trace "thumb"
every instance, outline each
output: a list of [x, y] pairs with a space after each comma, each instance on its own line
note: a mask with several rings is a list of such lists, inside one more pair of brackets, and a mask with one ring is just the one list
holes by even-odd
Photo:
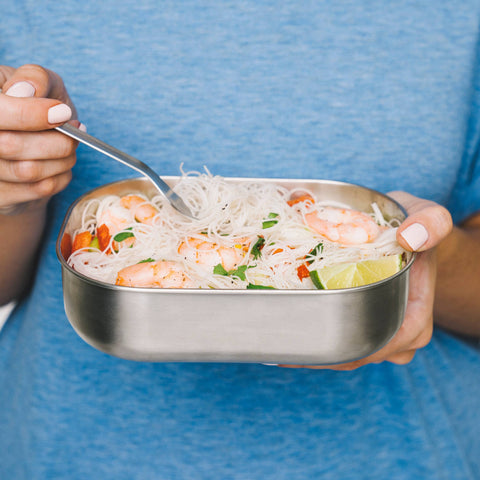
[[402, 247], [411, 251], [422, 251], [427, 250], [436, 246], [451, 232], [453, 225], [451, 216], [447, 209], [435, 202], [419, 198], [405, 192], [394, 191], [389, 193], [389, 196], [396, 200], [406, 209], [408, 216], [398, 229], [397, 234], [397, 240]]
[[71, 104], [66, 88], [61, 77], [56, 73], [38, 65], [28, 64], [15, 69], [11, 67], [0, 65], [0, 88], [11, 97], [40, 97], [54, 99], [64, 103]]

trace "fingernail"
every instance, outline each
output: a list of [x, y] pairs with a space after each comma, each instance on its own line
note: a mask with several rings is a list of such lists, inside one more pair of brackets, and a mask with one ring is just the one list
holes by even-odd
[[5, 94], [9, 96], [16, 97], [33, 97], [35, 94], [35, 89], [33, 85], [26, 81], [22, 81], [14, 84], [9, 88]]
[[417, 250], [425, 244], [428, 239], [428, 233], [425, 227], [418, 223], [414, 223], [401, 232], [401, 235], [411, 248], [413, 251]]
[[52, 124], [65, 122], [71, 118], [72, 114], [72, 110], [68, 105], [64, 104], [59, 104], [50, 108], [48, 111], [48, 123]]
[[84, 132], [87, 132], [87, 130], [86, 126], [82, 123], [81, 122], [78, 128], [80, 128], [78, 129]]

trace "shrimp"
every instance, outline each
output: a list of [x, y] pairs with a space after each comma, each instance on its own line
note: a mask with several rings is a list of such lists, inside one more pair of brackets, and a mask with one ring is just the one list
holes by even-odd
[[153, 224], [156, 216], [159, 212], [150, 202], [139, 196], [131, 194], [132, 195], [127, 195], [121, 198], [120, 203], [122, 206], [134, 212], [134, 217], [138, 222], [143, 223], [149, 225]]
[[121, 231], [127, 227], [132, 223], [132, 216], [131, 212], [127, 209], [119, 205], [113, 205], [105, 210], [98, 216], [97, 221], [97, 225], [104, 225], [107, 227], [110, 234], [113, 235]]
[[189, 238], [178, 246], [178, 253], [188, 261], [192, 261], [210, 271], [216, 265], [221, 264], [226, 271], [234, 270], [237, 266], [241, 264], [244, 259], [250, 243], [249, 239], [244, 238], [237, 240], [233, 246], [224, 246], [207, 239], [193, 238]]
[[108, 227], [110, 234], [114, 235], [126, 228], [135, 221], [149, 225], [153, 224], [156, 216], [159, 212], [149, 201], [137, 195], [125, 195], [121, 198], [119, 204], [112, 205], [101, 213], [97, 219], [97, 224], [104, 224]]
[[194, 287], [194, 283], [184, 271], [182, 267], [179, 263], [171, 261], [156, 261], [140, 263], [128, 266], [120, 270], [117, 275], [116, 285], [134, 287], [148, 287], [171, 288], [189, 288]]
[[331, 207], [324, 207], [315, 211], [305, 214], [305, 220], [307, 225], [315, 231], [331, 241], [349, 245], [368, 243], [374, 241], [381, 231], [381, 227], [368, 215], [362, 212], [350, 209]]

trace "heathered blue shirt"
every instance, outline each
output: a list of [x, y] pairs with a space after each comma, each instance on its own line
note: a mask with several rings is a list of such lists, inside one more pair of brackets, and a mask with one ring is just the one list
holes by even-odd
[[[205, 164], [214, 175], [334, 179], [358, 183], [386, 192], [397, 188], [448, 206], [457, 222], [480, 209], [479, 116], [480, 91], [479, 50], [480, 3], [474, 0], [322, 1], [221, 0], [129, 1], [122, 0], [0, 1], [0, 62], [7, 65], [38, 63], [61, 74], [89, 132], [151, 164], [162, 175], [177, 175], [183, 161], [187, 170], [201, 170]], [[60, 266], [55, 254], [55, 240], [68, 206], [81, 194], [104, 183], [132, 176], [130, 169], [81, 146], [71, 185], [51, 202], [50, 215], [33, 288], [0, 332], [0, 479], [5, 480], [206, 479], [459, 480], [480, 478], [480, 352], [473, 343], [439, 330], [407, 367], [384, 363], [346, 372], [287, 369], [255, 364], [140, 363], [115, 358], [94, 349], [77, 336], [64, 314]]]

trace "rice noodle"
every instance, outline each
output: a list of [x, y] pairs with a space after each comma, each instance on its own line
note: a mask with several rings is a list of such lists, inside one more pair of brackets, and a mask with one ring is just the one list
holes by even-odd
[[[376, 204], [372, 204], [371, 216], [382, 229], [382, 233], [372, 242], [352, 246], [330, 241], [310, 228], [305, 223], [304, 216], [309, 207], [305, 202], [292, 207], [287, 202], [293, 194], [308, 194], [315, 198], [314, 193], [304, 189], [291, 190], [269, 182], [229, 182], [221, 177], [212, 175], [207, 169], [205, 173], [195, 172], [183, 173], [174, 190], [181, 196], [197, 218], [192, 220], [177, 213], [160, 194], [149, 199], [140, 193], [132, 192], [150, 202], [159, 210], [152, 225], [138, 223], [131, 214], [131, 220], [121, 230], [134, 235], [135, 243], [128, 248], [113, 248], [113, 239], [105, 251], [92, 247], [80, 249], [71, 254], [68, 260], [69, 265], [80, 273], [97, 280], [114, 284], [119, 270], [146, 260], [165, 260], [178, 262], [197, 288], [234, 289], [243, 289], [250, 285], [261, 285], [281, 289], [315, 289], [310, 278], [299, 278], [298, 267], [306, 264], [309, 270], [317, 269], [337, 263], [374, 259], [404, 252], [394, 238], [399, 221], [394, 220], [387, 222]], [[245, 237], [250, 240], [241, 264], [246, 266], [242, 276], [233, 271], [226, 275], [215, 273], [179, 254], [179, 244], [197, 239], [232, 248]], [[78, 233], [87, 230], [94, 235], [102, 217], [114, 207], [120, 205], [120, 197], [110, 195], [89, 201], [83, 207], [81, 222], [74, 231], [69, 232], [72, 238]], [[308, 257], [310, 263], [306, 263], [306, 258], [319, 243], [323, 244], [322, 252], [314, 257]], [[259, 255], [252, 251], [259, 238], [265, 239]], [[333, 205], [330, 201], [321, 205]]]

